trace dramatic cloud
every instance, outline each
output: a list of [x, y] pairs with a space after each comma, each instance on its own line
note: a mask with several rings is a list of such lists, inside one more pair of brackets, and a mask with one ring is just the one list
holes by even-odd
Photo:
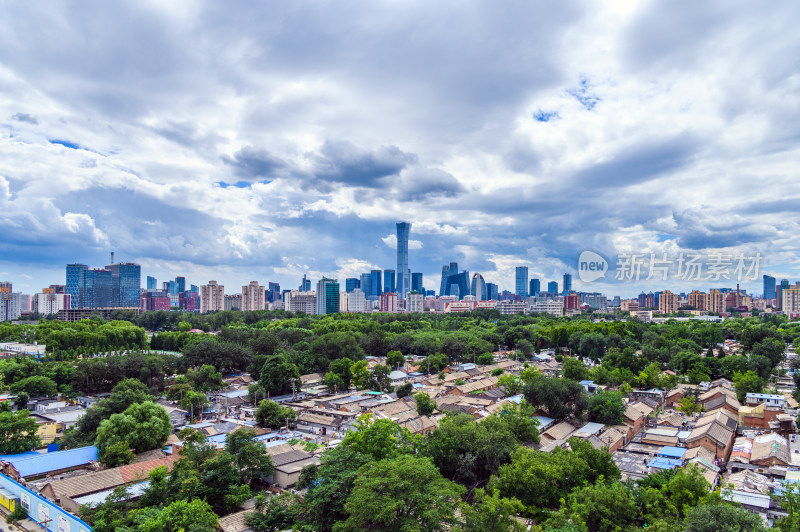
[[[374, 268], [395, 268], [395, 222], [412, 222], [409, 266], [425, 275], [425, 286], [437, 288], [442, 264], [452, 262], [511, 290], [515, 265], [527, 265], [544, 283], [575, 271], [578, 254], [587, 248], [614, 260], [620, 254], [761, 253], [764, 270], [782, 277], [800, 278], [800, 194], [796, 174], [800, 157], [800, 82], [795, 61], [800, 54], [800, 4], [786, 0], [764, 7], [744, 2], [652, 3], [613, 1], [600, 4], [511, 1], [500, 8], [492, 2], [330, 2], [236, 6], [217, 2], [163, 3], [148, 0], [136, 3], [97, 3], [83, 10], [33, 3], [9, 3], [0, 22], [0, 177], [0, 266], [4, 278], [29, 293], [64, 279], [64, 263], [76, 261], [103, 266], [111, 250], [162, 280], [184, 274], [196, 285], [213, 278], [236, 288], [254, 279], [296, 288], [302, 275], [349, 277]], [[708, 288], [707, 284], [618, 281], [612, 276], [582, 287], [576, 277], [575, 288], [630, 296], [640, 290]], [[744, 284], [758, 293], [757, 281]]]

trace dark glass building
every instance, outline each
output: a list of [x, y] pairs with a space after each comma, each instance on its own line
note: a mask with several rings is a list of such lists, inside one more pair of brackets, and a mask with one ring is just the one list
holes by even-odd
[[360, 288], [360, 279], [354, 278], [347, 278], [346, 281], [346, 291], [347, 293], [351, 293], [355, 288]]
[[398, 293], [399, 288], [396, 284], [396, 279], [399, 280], [399, 276], [395, 276], [395, 270], [391, 269], [387, 269], [383, 271], [383, 292], [386, 293], [390, 292], [393, 293]]
[[411, 273], [411, 290], [419, 292], [424, 294], [425, 292], [423, 285], [423, 273]]
[[[396, 271], [397, 277], [396, 284], [397, 294], [400, 299], [404, 299], [406, 295], [410, 290], [411, 279], [410, 278], [410, 272], [408, 264], [408, 243], [411, 225], [410, 223], [402, 222], [396, 224], [397, 236], [397, 267]], [[387, 286], [386, 291], [390, 291]]]
[[541, 290], [540, 280], [537, 278], [532, 278], [529, 283], [529, 296], [537, 296]]
[[88, 266], [83, 264], [67, 264], [66, 269], [66, 293], [70, 295], [70, 308], [82, 308], [82, 292], [84, 281], [84, 273], [88, 268]]

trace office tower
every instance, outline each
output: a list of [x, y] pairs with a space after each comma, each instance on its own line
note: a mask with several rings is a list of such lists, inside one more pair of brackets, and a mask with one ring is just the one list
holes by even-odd
[[553, 295], [557, 295], [558, 293], [558, 284], [556, 281], [552, 281], [548, 283], [548, 293], [552, 294]]
[[311, 282], [307, 277], [305, 273], [302, 280], [299, 289], [300, 292], [306, 292], [311, 290]]
[[347, 293], [351, 293], [355, 288], [360, 288], [360, 280], [357, 278], [346, 278], [346, 288], [345, 292]]
[[218, 284], [216, 280], [212, 280], [206, 285], [202, 285], [200, 288], [200, 312], [203, 313], [225, 310], [225, 301], [224, 286]]
[[139, 307], [141, 283], [141, 268], [139, 264], [131, 263], [114, 263], [107, 265], [105, 269], [112, 273], [112, 306], [123, 307]]
[[538, 278], [532, 278], [529, 283], [529, 296], [537, 296], [541, 290], [540, 281]]
[[151, 276], [147, 276], [146, 278], [147, 286], [147, 290], [157, 290], [157, 280], [156, 278]]
[[396, 284], [396, 279], [399, 279], [399, 274], [397, 277], [395, 274], [395, 270], [389, 269], [383, 271], [383, 293], [389, 292], [394, 293], [398, 292]]
[[487, 300], [494, 301], [498, 300], [499, 294], [499, 288], [497, 284], [493, 283], [486, 283], [487, 296]]
[[768, 275], [763, 275], [763, 299], [776, 299], [776, 278]]
[[197, 294], [199, 294], [199, 287], [196, 285], [192, 284], [190, 287], [190, 292]]
[[84, 273], [88, 268], [88, 266], [83, 264], [66, 264], [66, 290], [70, 297], [70, 308], [82, 308], [82, 290]]
[[186, 281], [185, 277], [181, 276], [175, 277], [176, 291], [179, 294], [185, 292], [186, 288]]
[[563, 288], [564, 294], [569, 294], [572, 290], [572, 275], [568, 273], [564, 273], [563, 276]]
[[[114, 282], [111, 271], [104, 269], [88, 269], [83, 271], [83, 282], [80, 288], [81, 296], [81, 306], [84, 308], [107, 308], [115, 306]], [[137, 304], [133, 306], [138, 306], [138, 293], [137, 296]]]
[[515, 293], [523, 298], [528, 296], [528, 275], [529, 277], [528, 267], [524, 266], [516, 267], [516, 272]]
[[281, 299], [281, 289], [279, 283], [269, 282], [266, 297], [267, 295], [267, 301], [274, 303]]
[[371, 278], [370, 273], [362, 273], [360, 280], [360, 287], [363, 292], [365, 297], [368, 298], [372, 295], [371, 290]]
[[370, 275], [370, 295], [374, 297], [379, 297], [383, 293], [381, 275], [381, 270], [371, 270]]
[[339, 312], [339, 305], [340, 301], [339, 292], [339, 285], [337, 279], [330, 279], [323, 277], [317, 284], [316, 314], [334, 314]]
[[458, 266], [457, 262], [452, 262], [448, 265], [444, 265], [442, 269], [442, 276], [439, 295], [448, 295], [447, 292], [448, 279], [453, 276], [458, 274]]
[[297, 290], [286, 290], [283, 295], [284, 309], [288, 312], [302, 312], [306, 314], [315, 314], [317, 302], [316, 292], [313, 291], [301, 292]]
[[423, 273], [411, 273], [411, 290], [419, 292], [424, 294], [423, 277]]
[[241, 311], [251, 311], [264, 310], [265, 306], [265, 289], [256, 281], [252, 281], [247, 285], [242, 286], [242, 300]]
[[475, 273], [472, 278], [471, 287], [471, 294], [479, 301], [487, 301], [487, 296], [486, 283], [484, 279], [480, 273]]
[[410, 272], [408, 264], [408, 243], [411, 224], [406, 222], [396, 223], [397, 235], [397, 268], [396, 272], [397, 276], [397, 292], [401, 300], [404, 299], [406, 295], [410, 290]]

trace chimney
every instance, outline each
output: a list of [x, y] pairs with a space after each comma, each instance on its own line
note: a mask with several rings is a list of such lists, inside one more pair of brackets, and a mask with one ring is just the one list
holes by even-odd
[[111, 264], [114, 264], [114, 253], [112, 250], [111, 255]]

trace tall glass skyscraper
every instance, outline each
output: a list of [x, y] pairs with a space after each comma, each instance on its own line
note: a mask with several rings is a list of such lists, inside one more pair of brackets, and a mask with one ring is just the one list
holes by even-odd
[[402, 222], [396, 224], [397, 234], [397, 292], [399, 298], [404, 299], [410, 290], [411, 281], [410, 278], [410, 272], [408, 264], [408, 243], [411, 226], [411, 223]]
[[357, 278], [346, 278], [346, 291], [347, 293], [351, 293], [355, 288], [360, 288], [360, 280]]
[[81, 288], [81, 307], [88, 308], [105, 308], [114, 306], [114, 283], [111, 271], [104, 269], [88, 269], [83, 272], [83, 282]]
[[411, 273], [411, 290], [419, 292], [424, 293], [423, 273]]
[[185, 292], [186, 288], [186, 281], [185, 277], [179, 276], [175, 278], [176, 285], [176, 289], [178, 294]]
[[317, 284], [317, 293], [316, 308], [317, 314], [333, 314], [339, 312], [339, 285], [337, 279], [330, 279], [323, 277]]
[[563, 291], [565, 295], [570, 293], [572, 290], [572, 275], [568, 273], [564, 273], [563, 276]]
[[479, 301], [487, 301], [487, 296], [486, 283], [484, 279], [480, 273], [475, 273], [472, 278], [471, 285], [471, 294]]
[[139, 307], [141, 282], [141, 269], [140, 265], [133, 263], [114, 263], [106, 266], [106, 270], [112, 273], [112, 305], [108, 306], [135, 307]]
[[529, 296], [536, 296], [541, 290], [540, 280], [537, 278], [533, 278], [530, 280], [529, 287]]
[[383, 294], [381, 275], [381, 270], [371, 270], [370, 275], [370, 295], [377, 297]]
[[776, 278], [768, 275], [763, 275], [763, 299], [776, 299]]
[[383, 271], [384, 275], [383, 282], [383, 290], [385, 294], [389, 292], [393, 293], [397, 293], [396, 279], [395, 270], [391, 269], [387, 269]]
[[528, 267], [524, 266], [519, 266], [521, 267], [516, 267], [516, 276], [515, 291], [516, 295], [523, 297], [528, 297]]
[[82, 307], [82, 290], [84, 282], [84, 273], [88, 268], [88, 266], [83, 264], [66, 264], [66, 293], [70, 295], [70, 308], [78, 308]]
[[487, 296], [487, 300], [498, 300], [499, 294], [499, 289], [497, 284], [493, 283], [487, 283], [486, 286]]
[[157, 280], [156, 278], [151, 276], [147, 276], [146, 281], [147, 279], [147, 289], [148, 291], [153, 290], [153, 291], [157, 290]]
[[362, 273], [360, 281], [360, 287], [366, 298], [370, 297], [372, 295], [371, 290], [371, 273]]
[[558, 293], [558, 284], [556, 281], [552, 281], [548, 283], [548, 293], [555, 295], [559, 294]]

